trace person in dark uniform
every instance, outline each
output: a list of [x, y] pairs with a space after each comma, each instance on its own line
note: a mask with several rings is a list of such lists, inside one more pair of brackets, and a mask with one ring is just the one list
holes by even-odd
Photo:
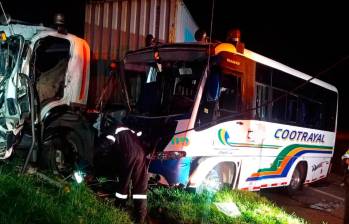
[[344, 212], [344, 224], [348, 224], [349, 222], [349, 150], [347, 150], [345, 154], [342, 156], [342, 160], [344, 164], [345, 169], [344, 174], [344, 179], [345, 195]]
[[110, 176], [118, 176], [118, 181], [115, 187], [115, 195], [116, 199], [115, 204], [118, 207], [125, 207], [128, 198], [132, 198], [133, 202], [133, 211], [136, 224], [137, 223], [144, 223], [147, 213], [147, 196], [148, 174], [148, 165], [146, 156], [147, 154], [145, 149], [136, 133], [124, 125], [118, 123], [106, 133], [103, 134], [101, 138], [100, 148], [104, 148], [100, 152], [108, 155], [104, 156], [97, 155], [95, 165], [98, 168], [108, 172]]
[[152, 34], [148, 34], [145, 39], [145, 46], [147, 47], [151, 46], [155, 46], [156, 45], [156, 41], [153, 35]]
[[230, 29], [227, 33], [226, 40], [227, 43], [230, 43], [234, 45], [239, 53], [243, 53], [244, 51], [245, 46], [243, 42], [241, 42], [241, 34], [240, 29], [236, 28], [232, 28], [234, 29]]

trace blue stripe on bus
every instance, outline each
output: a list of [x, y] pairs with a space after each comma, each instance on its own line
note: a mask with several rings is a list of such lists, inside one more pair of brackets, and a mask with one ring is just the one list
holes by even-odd
[[292, 166], [296, 159], [300, 156], [306, 153], [313, 153], [328, 154], [332, 154], [332, 151], [326, 151], [308, 150], [304, 150], [295, 154], [290, 160], [285, 167], [281, 174], [275, 175], [268, 175], [257, 177], [251, 177], [247, 179], [247, 181], [251, 181], [258, 180], [275, 178], [286, 177], [289, 171], [289, 170]]

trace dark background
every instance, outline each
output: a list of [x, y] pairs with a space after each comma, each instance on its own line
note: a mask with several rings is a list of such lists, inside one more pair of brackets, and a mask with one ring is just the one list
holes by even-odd
[[[279, 1], [274, 4], [257, 1], [245, 1], [241, 2], [228, 0], [215, 0], [212, 36], [217, 40], [224, 40], [227, 29], [240, 28], [242, 32], [242, 40], [247, 48], [268, 57], [313, 76], [335, 65], [330, 71], [320, 76], [322, 80], [329, 82], [338, 88], [340, 97], [338, 127], [340, 131], [349, 131], [349, 120], [347, 116], [349, 112], [349, 107], [346, 107], [346, 99], [349, 95], [349, 58], [336, 65], [339, 61], [349, 56], [349, 13], [347, 7], [342, 3], [334, 1], [313, 2], [299, 1]], [[2, 2], [5, 9], [13, 18], [38, 23], [42, 23], [47, 26], [52, 25], [53, 16], [57, 11], [65, 14], [68, 31], [83, 38], [84, 20], [84, 0], [70, 0], [30, 1], [8, 0]], [[184, 0], [193, 17], [199, 26], [209, 31], [211, 18], [212, 0]]]
[[[38, 24], [42, 23], [46, 26], [52, 26], [54, 14], [59, 12], [65, 14], [65, 21], [67, 28], [69, 32], [79, 36], [83, 38], [84, 30], [85, 4], [85, 0], [41, 0], [43, 1], [35, 0], [1, 0], [6, 13], [10, 14], [11, 18], [24, 21], [33, 23]], [[2, 16], [2, 11], [0, 13]]]

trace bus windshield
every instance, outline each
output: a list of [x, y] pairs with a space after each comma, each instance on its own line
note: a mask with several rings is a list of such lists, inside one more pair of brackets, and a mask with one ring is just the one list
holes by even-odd
[[142, 64], [125, 64], [125, 73], [126, 81], [131, 107], [136, 114], [141, 114], [149, 116], [161, 116], [181, 114], [188, 117], [189, 116], [193, 106], [199, 83], [203, 74], [205, 66], [205, 61], [163, 61], [160, 68], [156, 63]]

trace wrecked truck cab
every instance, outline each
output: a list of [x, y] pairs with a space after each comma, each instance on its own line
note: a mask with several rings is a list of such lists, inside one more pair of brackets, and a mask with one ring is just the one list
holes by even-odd
[[[92, 163], [93, 155], [93, 132], [85, 118], [84, 113], [87, 103], [90, 66], [90, 48], [86, 41], [72, 34], [60, 33], [51, 28], [33, 25], [11, 24], [11, 26], [0, 26], [0, 30], [4, 30], [9, 41], [20, 36], [20, 49], [11, 73], [1, 80], [7, 85], [1, 85], [4, 98], [1, 108], [1, 140], [3, 145], [0, 151], [0, 158], [4, 159], [10, 156], [15, 142], [22, 148], [27, 149], [32, 147], [27, 144], [32, 141], [22, 141], [24, 137], [35, 140], [35, 148], [32, 160], [47, 168], [59, 173], [69, 174], [80, 159]], [[30, 94], [33, 94], [33, 104], [29, 104]], [[29, 129], [33, 124], [35, 128], [35, 133]], [[33, 87], [33, 92], [29, 91], [29, 86]], [[35, 117], [28, 116], [33, 114]]]
[[24, 46], [24, 37], [20, 35], [7, 36], [5, 31], [1, 31], [0, 56], [0, 159], [5, 159], [12, 155], [13, 147], [16, 141], [16, 137], [21, 129], [24, 121], [25, 114], [29, 112], [29, 102], [27, 94], [27, 87], [26, 80], [19, 74], [22, 63], [21, 59]]

